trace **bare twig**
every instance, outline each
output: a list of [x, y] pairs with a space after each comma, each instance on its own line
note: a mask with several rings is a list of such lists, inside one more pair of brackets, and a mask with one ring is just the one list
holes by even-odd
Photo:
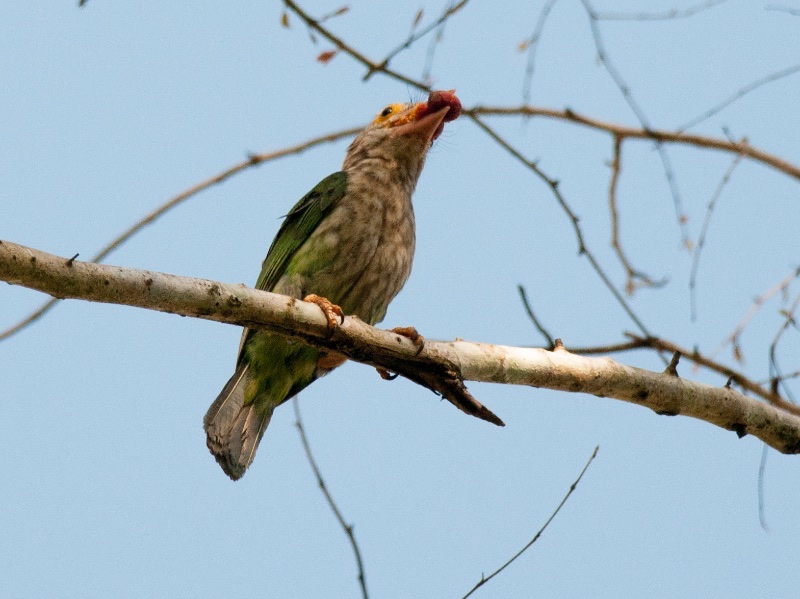
[[[419, 30], [412, 30], [407, 39], [387, 54], [385, 58], [379, 63], [380, 67], [384, 68], [388, 67], [392, 59], [401, 52], [411, 47], [414, 43], [442, 25], [452, 16], [462, 9], [470, 0], [460, 0], [459, 2], [451, 3], [436, 20]], [[362, 80], [367, 80], [376, 72], [381, 69], [369, 70]]]
[[339, 16], [348, 12], [349, 10], [349, 5], [344, 5], [326, 14], [319, 19], [320, 23], [324, 23], [331, 19]]
[[520, 115], [532, 117], [544, 117], [570, 122], [626, 138], [646, 140], [655, 140], [666, 143], [675, 143], [722, 151], [743, 156], [771, 167], [795, 179], [800, 180], [800, 167], [774, 155], [756, 148], [745, 142], [675, 131], [636, 128], [600, 120], [577, 113], [570, 109], [560, 110], [531, 106], [500, 107], [479, 105], [468, 110], [468, 114], [505, 116]]
[[[300, 19], [304, 21], [309, 28], [315, 31], [327, 39], [332, 43], [340, 50], [348, 54], [367, 68], [369, 72], [381, 72], [388, 73], [390, 72], [386, 66], [372, 61], [368, 58], [351, 47], [340, 38], [321, 25], [318, 20], [314, 19], [307, 13], [293, 0], [284, 0], [285, 6], [294, 12]], [[410, 86], [425, 91], [430, 91], [430, 87], [394, 71], [391, 71], [393, 77]]]
[[671, 20], [691, 17], [726, 2], [728, 0], [706, 0], [708, 1], [682, 9], [674, 8], [665, 11], [648, 13], [647, 12], [631, 13], [600, 12], [596, 13], [598, 20], [654, 21]]
[[550, 523], [556, 516], [574, 491], [585, 473], [598, 453], [599, 447], [597, 445], [577, 478], [572, 484], [564, 497], [545, 523], [528, 543], [505, 563], [487, 577], [482, 576], [480, 581], [461, 599], [466, 599], [482, 586], [489, 582], [493, 578], [499, 574], [519, 557], [537, 541], [541, 536]]
[[597, 346], [575, 347], [567, 347], [568, 351], [580, 355], [604, 355], [640, 349], [653, 349], [644, 339], [639, 339], [620, 343]]
[[555, 346], [555, 342], [553, 338], [543, 326], [535, 315], [529, 303], [525, 288], [521, 285], [517, 286], [522, 302], [527, 314], [536, 328], [546, 340], [548, 344], [548, 349], [552, 350]]
[[764, 492], [765, 470], [769, 448], [765, 444], [762, 449], [762, 453], [759, 466], [758, 475], [758, 507], [759, 521], [762, 528], [766, 533], [770, 530], [766, 521], [765, 510]]
[[788, 7], [781, 6], [775, 5], [767, 5], [764, 10], [773, 11], [785, 12], [793, 16], [800, 16], [800, 9], [796, 9]]
[[[800, 378], [800, 369], [792, 372], [788, 373], [782, 375], [781, 380], [789, 380], [797, 378]], [[768, 384], [771, 383], [773, 379], [769, 377], [769, 379], [757, 381], [760, 385]]]
[[[800, 266], [794, 269], [785, 277], [756, 298], [747, 312], [729, 336], [718, 345], [710, 354], [711, 359], [716, 356], [726, 347], [730, 344], [734, 347], [735, 353], [738, 346], [738, 341], [742, 333], [761, 308], [766, 302], [777, 294], [784, 292], [795, 279], [800, 278]], [[736, 358], [741, 360], [741, 355]]]
[[431, 75], [436, 48], [442, 40], [444, 35], [445, 23], [441, 23], [436, 29], [436, 33], [429, 41], [424, 63], [420, 78], [421, 81], [427, 85], [433, 85], [433, 79]]
[[514, 147], [476, 116], [471, 115], [467, 110], [467, 115], [481, 128], [513, 157], [521, 162], [539, 178], [548, 185], [557, 202], [567, 216], [572, 226], [578, 246], [578, 254], [585, 256], [606, 287], [635, 324], [646, 336], [650, 335], [645, 324], [639, 318], [603, 269], [594, 255], [588, 248], [585, 242], [578, 218], [569, 205], [558, 187], [558, 181], [547, 176], [538, 166], [535, 162], [527, 159]]
[[611, 172], [609, 187], [609, 206], [612, 229], [611, 245], [626, 272], [626, 281], [625, 288], [628, 295], [632, 295], [638, 287], [660, 287], [666, 284], [667, 278], [655, 281], [648, 275], [634, 268], [625, 254], [621, 246], [619, 230], [619, 213], [617, 207], [617, 190], [619, 177], [621, 169], [621, 153], [623, 137], [614, 134], [613, 158], [610, 164]]
[[334, 514], [337, 520], [347, 536], [352, 548], [357, 563], [358, 571], [358, 578], [362, 593], [363, 599], [368, 599], [368, 593], [366, 585], [364, 568], [361, 554], [353, 530], [353, 525], [346, 522], [342, 514], [334, 500], [323, 478], [312, 452], [301, 417], [298, 396], [293, 397], [293, 404], [296, 420], [296, 424], [306, 456], [322, 492], [327, 502]]
[[[299, 144], [271, 152], [251, 155], [245, 160], [205, 180], [190, 187], [167, 201], [124, 231], [92, 257], [89, 261], [98, 262], [102, 261], [146, 226], [152, 224], [171, 210], [197, 194], [235, 175], [252, 167], [280, 158], [301, 153], [306, 150], [321, 144], [334, 142], [357, 134], [362, 128], [349, 128], [311, 139]], [[24, 319], [4, 330], [0, 331], [0, 341], [8, 338], [36, 321], [49, 311], [58, 300], [52, 298]]]
[[694, 118], [688, 121], [677, 129], [678, 132], [683, 132], [707, 120], [727, 107], [751, 92], [767, 84], [800, 72], [800, 63], [775, 72], [760, 78], [744, 86], [721, 102]]
[[[588, 0], [581, 0], [589, 18], [590, 26], [599, 60], [615, 83], [634, 114], [644, 129], [649, 131], [651, 127], [648, 119], [636, 100], [627, 84], [608, 56], [598, 24], [599, 16]], [[692, 249], [687, 227], [687, 218], [684, 211], [681, 196], [670, 160], [665, 148], [657, 139], [655, 145], [662, 163], [664, 171], [672, 196], [676, 217], [680, 230], [683, 245], [688, 249]]]
[[769, 347], [769, 355], [770, 373], [773, 382], [773, 386], [776, 391], [779, 387], [783, 387], [785, 395], [792, 401], [794, 401], [793, 395], [790, 388], [786, 383], [786, 377], [783, 376], [777, 360], [777, 347], [785, 332], [791, 327], [798, 328], [798, 324], [794, 314], [800, 304], [800, 295], [798, 295], [788, 310], [781, 310], [784, 317], [784, 321], [775, 336]]
[[744, 155], [738, 154], [733, 160], [723, 176], [708, 204], [706, 213], [693, 257], [689, 282], [691, 321], [696, 321], [697, 314], [696, 299], [696, 282], [700, 259], [706, 240], [713, 212], [724, 188]]
[[528, 103], [530, 96], [532, 79], [534, 74], [536, 52], [543, 30], [546, 21], [553, 7], [557, 0], [548, 0], [541, 9], [538, 19], [533, 32], [529, 38], [522, 42], [519, 46], [520, 50], [528, 49], [528, 58], [525, 72], [523, 80], [523, 91], [522, 96], [524, 105]]

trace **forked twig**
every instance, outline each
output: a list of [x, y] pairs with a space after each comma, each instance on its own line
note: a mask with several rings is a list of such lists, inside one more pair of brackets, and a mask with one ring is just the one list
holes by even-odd
[[[800, 266], [794, 269], [785, 277], [756, 298], [750, 308], [730, 335], [717, 346], [709, 355], [710, 359], [716, 357], [729, 344], [734, 347], [735, 354], [739, 338], [743, 331], [765, 303], [775, 295], [786, 290], [795, 279], [800, 278]], [[737, 359], [741, 360], [741, 356], [737, 356]]]
[[[599, 14], [594, 9], [589, 0], [581, 0], [589, 19], [590, 26], [598, 58], [616, 85], [625, 100], [638, 120], [642, 128], [649, 131], [651, 128], [649, 120], [633, 95], [629, 87], [611, 60], [606, 50], [601, 32], [598, 23], [600, 19]], [[670, 160], [665, 148], [660, 142], [656, 141], [655, 146], [661, 160], [667, 182], [671, 192], [677, 221], [679, 226], [684, 247], [691, 250], [691, 244], [688, 233], [687, 222], [682, 199]]]
[[612, 230], [611, 245], [626, 272], [626, 281], [625, 288], [628, 295], [632, 295], [638, 287], [660, 287], [666, 284], [668, 278], [663, 278], [658, 281], [653, 280], [650, 276], [634, 268], [624, 252], [620, 239], [619, 211], [617, 205], [617, 193], [619, 177], [621, 169], [621, 156], [623, 137], [615, 133], [613, 148], [613, 158], [610, 164], [611, 172], [608, 195], [609, 199], [609, 208]]
[[[391, 60], [401, 52], [409, 47], [432, 31], [443, 25], [446, 20], [459, 11], [466, 5], [469, 0], [461, 0], [455, 3], [451, 3], [436, 20], [419, 30], [411, 32], [405, 41], [389, 52], [383, 60], [378, 65], [383, 68], [388, 67]], [[364, 75], [363, 80], [367, 80], [375, 73], [381, 69], [370, 70]], [[421, 12], [417, 14], [421, 16]]]

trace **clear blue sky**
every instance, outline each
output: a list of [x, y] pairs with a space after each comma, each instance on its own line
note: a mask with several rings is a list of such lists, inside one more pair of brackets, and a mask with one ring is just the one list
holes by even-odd
[[[372, 369], [350, 363], [301, 394], [305, 424], [323, 473], [361, 545], [371, 597], [459, 597], [532, 538], [560, 500], [596, 445], [601, 452], [568, 504], [535, 546], [475, 597], [797, 597], [800, 528], [800, 458], [769, 453], [764, 490], [769, 533], [759, 527], [756, 478], [763, 445], [687, 418], [666, 418], [618, 401], [535, 389], [472, 384], [469, 389], [508, 423], [504, 430], [467, 417], [408, 381], [383, 382]], [[351, 549], [319, 492], [300, 445], [290, 404], [278, 410], [248, 476], [234, 485], [206, 451], [201, 417], [233, 370], [239, 332], [235, 327], [127, 308], [68, 301], [27, 330], [0, 344], [0, 576], [4, 597], [358, 597]], [[364, 84], [362, 69], [342, 54], [325, 66], [314, 60], [329, 44], [314, 45], [296, 17], [282, 29], [280, 3], [91, 2], [80, 11], [74, 2], [4, 3], [0, 11], [0, 237], [62, 255], [89, 257], [118, 233], [171, 196], [241, 160], [248, 153], [277, 149], [365, 121], [388, 103], [421, 95], [379, 74]], [[542, 345], [521, 306], [515, 285], [524, 284], [547, 327], [569, 345], [617, 342], [633, 326], [577, 252], [572, 229], [548, 190], [465, 119], [450, 124], [429, 157], [415, 197], [419, 237], [414, 272], [387, 315], [385, 326], [414, 325], [429, 338]], [[690, 323], [687, 285], [692, 256], [681, 247], [670, 194], [657, 155], [647, 143], [627, 142], [619, 191], [623, 241], [636, 267], [670, 281], [662, 291], [640, 291], [630, 303], [656, 334], [710, 352], [729, 334], [757, 296], [796, 267], [800, 248], [797, 182], [757, 164], [741, 163], [720, 199], [701, 267], [698, 321]], [[608, 51], [655, 127], [675, 128], [762, 75], [796, 64], [800, 18], [753, 3], [729, 2], [688, 20], [601, 23]], [[199, 195], [135, 237], [107, 260], [114, 264], [252, 285], [281, 217], [301, 195], [342, 163], [346, 141], [255, 168]], [[526, 58], [515, 46], [533, 31], [542, 3], [473, 2], [449, 22], [432, 67], [437, 87], [456, 88], [464, 104], [519, 104]], [[607, 194], [611, 140], [604, 135], [557, 122], [494, 119], [497, 128], [561, 184], [597, 257], [620, 286], [625, 277], [609, 246]], [[597, 59], [581, 3], [562, 1], [553, 8], [539, 50], [530, 102], [636, 126], [633, 115]], [[750, 143], [797, 163], [799, 74], [752, 93], [693, 131], [718, 136], [749, 137]], [[328, 25], [375, 60], [403, 41], [420, 2], [360, 3]], [[688, 148], [669, 148], [695, 241], [708, 202], [732, 156]], [[742, 338], [747, 375], [767, 378], [767, 347], [779, 324], [780, 299], [772, 299]], [[45, 299], [34, 291], [0, 286], [0, 329], [16, 321]], [[415, 78], [423, 71], [427, 41], [396, 58], [392, 66]], [[596, 1], [598, 10], [663, 9], [663, 3]], [[654, 356], [628, 353], [617, 360], [651, 369], [664, 368]], [[788, 370], [800, 347], [795, 330], [782, 346]], [[718, 385], [725, 381], [681, 364], [682, 375]], [[328, 13], [340, 3], [304, 2], [313, 15]], [[425, 23], [440, 13], [445, 2], [426, 3]]]

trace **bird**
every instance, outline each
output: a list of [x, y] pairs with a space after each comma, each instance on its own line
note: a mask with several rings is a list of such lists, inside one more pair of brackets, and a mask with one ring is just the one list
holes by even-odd
[[[324, 178], [288, 212], [265, 257], [255, 288], [310, 301], [320, 306], [332, 327], [347, 313], [373, 325], [383, 320], [390, 302], [397, 295], [410, 275], [415, 247], [415, 223], [411, 199], [431, 145], [443, 131], [444, 124], [460, 116], [461, 104], [454, 91], [431, 91], [426, 101], [389, 104], [355, 138], [347, 150], [341, 170]], [[234, 372], [203, 418], [208, 447], [222, 469], [233, 481], [241, 478], [252, 462], [275, 408], [345, 361], [345, 356], [265, 331], [244, 328]]]

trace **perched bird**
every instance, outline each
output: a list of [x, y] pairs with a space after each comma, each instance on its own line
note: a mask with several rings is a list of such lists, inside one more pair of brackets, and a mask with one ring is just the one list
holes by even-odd
[[[353, 314], [369, 324], [379, 323], [410, 274], [415, 245], [415, 226], [411, 198], [432, 142], [441, 134], [445, 122], [458, 118], [462, 106], [453, 92], [434, 91], [425, 102], [389, 105], [356, 137], [348, 149], [341, 171], [324, 178], [290, 210], [279, 230], [262, 265], [256, 288], [315, 302], [324, 310], [331, 324], [336, 315]], [[345, 361], [344, 356], [263, 331], [243, 330], [235, 372], [203, 418], [208, 447], [229, 478], [238, 480], [250, 465], [275, 408]]]

